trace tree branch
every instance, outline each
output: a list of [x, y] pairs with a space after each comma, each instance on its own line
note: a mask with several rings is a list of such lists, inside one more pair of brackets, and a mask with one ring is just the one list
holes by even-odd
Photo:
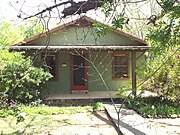
[[48, 11], [50, 11], [55, 8], [59, 6], [67, 4], [72, 3], [72, 1], [67, 1], [65, 2], [61, 2], [63, 3], [56, 4], [52, 6], [48, 7], [45, 9], [33, 15], [29, 16], [25, 18], [24, 19], [24, 20], [37, 16], [42, 14]]
[[[24, 20], [40, 15], [48, 11], [52, 11], [52, 9], [56, 8], [62, 5], [70, 4], [72, 5], [66, 8], [64, 8], [64, 9], [61, 13], [63, 14], [62, 18], [65, 18], [66, 16], [78, 14], [85, 13], [90, 10], [95, 9], [98, 7], [101, 7], [103, 4], [103, 2], [99, 0], [91, 0], [85, 1], [75, 2], [72, 0], [71, 0], [57, 4], [54, 5], [46, 8], [43, 10], [33, 15], [29, 16], [25, 18], [24, 19]], [[111, 4], [114, 0], [108, 0]]]
[[75, 3], [75, 2], [69, 7], [65, 8], [62, 12], [64, 15], [64, 17], [75, 14], [78, 14], [85, 13], [90, 10], [95, 9], [98, 7], [100, 7], [102, 4], [98, 1], [100, 0], [89, 0], [87, 1], [83, 1]]

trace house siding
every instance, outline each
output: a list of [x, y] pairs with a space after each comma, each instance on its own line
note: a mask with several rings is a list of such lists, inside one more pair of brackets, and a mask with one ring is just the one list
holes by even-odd
[[[91, 27], [86, 27], [68, 26], [58, 30], [50, 33], [44, 36], [34, 39], [26, 44], [27, 45], [43, 46], [48, 44], [48, 46], [52, 46], [71, 45], [75, 46], [78, 45], [121, 45], [125, 46], [134, 45], [134, 46], [138, 45], [142, 45], [142, 43], [131, 39], [129, 37], [119, 34], [112, 30], [108, 31], [106, 35], [99, 37], [96, 35], [95, 28]], [[109, 90], [118, 90], [122, 86], [126, 86], [130, 83], [131, 77], [131, 65], [130, 58], [131, 60], [131, 55], [130, 51], [125, 53], [129, 53], [129, 64], [128, 62], [129, 77], [120, 79], [113, 79], [112, 74], [113, 74], [112, 63], [112, 59], [113, 51], [110, 52], [106, 51], [96, 51], [88, 50], [87, 55], [88, 53], [88, 59], [92, 62], [99, 72], [96, 71], [96, 70], [90, 62], [88, 62], [88, 91], [101, 91], [107, 90], [103, 82], [98, 73], [100, 73], [104, 79], [106, 83]], [[58, 76], [56, 80], [47, 82], [47, 87], [43, 90], [47, 93], [54, 93], [52, 94], [61, 93], [71, 93], [71, 57], [70, 52], [74, 52], [74, 50], [66, 50], [68, 51], [59, 50], [57, 53], [57, 66]], [[144, 60], [142, 56], [138, 61], [137, 66], [143, 62], [139, 62]], [[66, 63], [66, 67], [62, 67], [62, 63]], [[140, 55], [140, 51], [136, 56], [138, 57]], [[121, 51], [116, 51], [119, 52]]]
[[[119, 87], [127, 84], [129, 79], [119, 79], [117, 80], [113, 79], [112, 74], [113, 74], [112, 63], [112, 52], [110, 53], [107, 52], [109, 51], [104, 51], [102, 52], [93, 52], [92, 55], [92, 59], [95, 59], [96, 55], [100, 54], [99, 55], [96, 59], [97, 60], [93, 63], [97, 69], [100, 74], [103, 78], [106, 83], [109, 90], [118, 90]], [[96, 70], [91, 66], [93, 65], [89, 65], [91, 68], [89, 70], [89, 90], [91, 91], [102, 90], [106, 90], [106, 88], [103, 81], [100, 77]], [[130, 70], [130, 67], [129, 68]]]
[[[71, 69], [70, 60], [70, 55], [68, 51], [58, 51], [57, 54], [57, 60], [56, 65], [57, 63], [57, 69], [58, 75], [56, 80], [52, 80], [48, 82], [47, 83], [47, 87], [43, 90], [46, 91], [46, 93], [70, 93], [70, 88], [71, 78], [70, 80], [71, 76], [70, 77], [71, 73], [71, 71], [70, 73]], [[68, 65], [65, 67], [60, 66], [64, 63], [65, 63]]]
[[[107, 85], [108, 89], [111, 90], [117, 90], [121, 87], [119, 86], [126, 86], [129, 82], [131, 78], [131, 63], [129, 59], [129, 78], [123, 79], [113, 79], [112, 76], [112, 56], [113, 52], [103, 51], [100, 52], [96, 51], [89, 51], [88, 54], [88, 60], [90, 60], [93, 64], [93, 66], [90, 62], [86, 62], [88, 63], [88, 91], [102, 91], [106, 90], [106, 88], [102, 80], [94, 67], [95, 66], [102, 76]], [[47, 84], [47, 86], [44, 91], [46, 91], [46, 93], [54, 94], [63, 93], [71, 93], [71, 63], [70, 52], [72, 51], [58, 51], [57, 54], [57, 64], [58, 76], [57, 80], [53, 81], [49, 81]], [[141, 64], [144, 60], [144, 58], [143, 56], [137, 61], [141, 61], [137, 63]], [[64, 63], [66, 63], [66, 67], [62, 67], [63, 62]], [[131, 58], [130, 53], [131, 55], [130, 51], [125, 53], [129, 53], [130, 58]], [[140, 55], [140, 51], [137, 55], [138, 56]]]
[[[77, 20], [76, 23], [68, 23], [65, 25], [59, 26], [53, 29], [46, 33], [43, 33], [32, 37], [24, 41], [18, 43], [17, 45], [21, 45], [19, 49], [25, 49], [27, 56], [35, 54], [39, 56], [35, 64], [40, 65], [42, 61], [40, 52], [44, 53], [43, 47], [48, 46], [56, 46], [54, 47], [50, 47], [45, 50], [51, 52], [56, 53], [57, 75], [54, 76], [55, 79], [47, 82], [46, 84], [47, 88], [43, 89], [45, 95], [52, 94], [67, 94], [71, 93], [72, 89], [71, 84], [72, 79], [71, 75], [72, 69], [71, 70], [72, 63], [71, 58], [71, 53], [77, 51], [82, 52], [82, 50], [87, 54], [89, 62], [87, 62], [87, 74], [88, 80], [87, 78], [88, 91], [102, 91], [106, 90], [104, 82], [106, 83], [108, 90], [113, 90], [111, 91], [117, 90], [122, 86], [131, 85], [132, 72], [131, 61], [131, 55], [132, 51], [136, 52], [137, 61], [137, 69], [142, 67], [145, 60], [144, 57], [146, 55], [141, 55], [147, 48], [144, 48], [146, 45], [145, 41], [142, 40], [120, 31], [111, 29], [103, 36], [97, 36], [97, 32], [95, 28], [89, 25], [89, 26], [82, 22]], [[112, 57], [114, 53], [119, 53], [128, 53], [129, 57], [128, 64], [128, 78], [113, 79], [113, 64], [112, 66], [113, 61]], [[80, 50], [80, 49], [73, 50], [71, 46], [78, 49], [77, 45], [83, 48], [82, 45], [87, 46], [94, 46], [93, 49], [85, 50], [85, 48]], [[107, 48], [98, 49], [95, 47], [99, 45], [103, 46], [107, 46], [108, 50], [104, 50]], [[77, 88], [73, 88], [77, 90], [86, 89], [86, 87]], [[114, 46], [118, 47], [119, 50], [115, 50]], [[85, 20], [89, 22], [87, 18], [85, 16]], [[67, 45], [69, 47], [63, 47]], [[26, 46], [23, 48], [21, 46]], [[108, 47], [113, 47], [109, 49]], [[143, 51], [141, 52], [137, 52], [138, 51]], [[54, 56], [53, 61], [54, 63]]]
[[[48, 45], [87, 45], [133, 45], [131, 44], [137, 45], [141, 45], [142, 43], [135, 41], [129, 38], [112, 31], [108, 31], [106, 35], [104, 36], [99, 37], [97, 36], [95, 31], [94, 28], [73, 28], [69, 27], [71, 28], [65, 28], [55, 32], [51, 33], [48, 35], [41, 37], [30, 42], [26, 45], [45, 45], [48, 43]], [[49, 42], [47, 42], [48, 40]]]

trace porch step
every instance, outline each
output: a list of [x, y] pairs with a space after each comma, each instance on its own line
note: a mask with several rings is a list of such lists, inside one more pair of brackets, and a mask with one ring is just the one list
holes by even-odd
[[88, 90], [74, 90], [70, 92], [73, 94], [88, 94]]
[[[90, 106], [94, 103], [100, 102], [107, 103], [105, 102], [109, 102], [112, 100], [109, 98], [99, 99], [95, 98], [97, 99], [58, 99], [44, 100], [43, 103], [50, 106], [61, 106], [59, 107], [64, 106], [62, 107], [69, 106]], [[115, 103], [122, 103], [123, 101], [124, 100], [120, 98], [116, 98], [114, 99], [113, 99]]]

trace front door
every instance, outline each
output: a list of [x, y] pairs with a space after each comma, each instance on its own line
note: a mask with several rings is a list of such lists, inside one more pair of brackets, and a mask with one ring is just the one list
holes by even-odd
[[71, 89], [74, 90], [87, 90], [87, 75], [86, 60], [85, 61], [86, 55], [80, 56], [82, 55], [73, 55], [71, 56], [72, 58], [72, 75], [71, 73], [72, 77], [71, 76], [72, 80], [72, 85]]

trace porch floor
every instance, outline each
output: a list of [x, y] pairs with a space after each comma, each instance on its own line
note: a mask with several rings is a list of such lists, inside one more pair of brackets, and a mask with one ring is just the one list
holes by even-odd
[[99, 91], [89, 92], [85, 93], [87, 92], [83, 92], [79, 91], [81, 92], [74, 92], [71, 94], [52, 94], [45, 99], [46, 100], [54, 100], [69, 99], [101, 99], [120, 98], [117, 94], [118, 94], [118, 91]]

